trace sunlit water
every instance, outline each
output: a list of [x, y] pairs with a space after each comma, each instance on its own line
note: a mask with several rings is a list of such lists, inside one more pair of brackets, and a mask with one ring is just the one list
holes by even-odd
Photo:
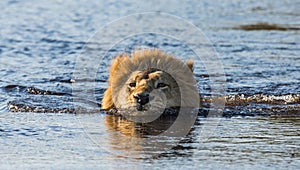
[[[1, 1], [0, 30], [0, 148], [0, 169], [33, 168], [61, 168], [65, 169], [112, 168], [154, 168], [159, 169], [166, 168], [173, 169], [182, 168], [197, 169], [201, 168], [212, 169], [250, 169], [254, 168], [271, 169], [300, 169], [300, 163], [300, 95], [300, 40], [299, 32], [300, 24], [299, 1], [253, 1], [213, 2], [209, 1], [172, 3], [150, 1], [146, 2], [135, 2], [45, 1]], [[210, 102], [214, 100], [210, 85], [210, 76], [200, 62], [196, 62], [195, 78], [197, 81], [203, 107], [199, 111], [199, 115], [190, 133], [183, 138], [156, 136], [156, 127], [163, 126], [174, 119], [162, 122], [158, 125], [150, 125], [145, 130], [135, 123], [99, 111], [103, 93], [107, 86], [108, 66], [112, 57], [119, 53], [128, 52], [140, 46], [155, 47], [185, 59], [194, 55], [186, 45], [169, 37], [153, 34], [145, 34], [128, 37], [113, 46], [99, 66], [96, 79], [83, 79], [78, 81], [86, 86], [97, 84], [96, 88], [80, 89], [85, 92], [95, 91], [97, 100], [84, 95], [74, 96], [72, 85], [74, 81], [73, 74], [77, 56], [86, 50], [85, 44], [94, 33], [108, 23], [125, 15], [149, 11], [166, 12], [183, 18], [199, 27], [212, 43], [208, 44], [199, 41], [199, 46], [212, 45], [219, 54], [226, 78], [226, 105], [222, 117], [207, 118]], [[92, 42], [91, 57], [101, 50], [101, 42]], [[73, 105], [81, 107], [80, 114], [74, 114], [76, 109]], [[169, 30], [174, 34], [180, 30]]]

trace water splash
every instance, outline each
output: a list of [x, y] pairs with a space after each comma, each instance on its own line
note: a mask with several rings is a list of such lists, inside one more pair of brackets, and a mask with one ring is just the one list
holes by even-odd
[[[233, 94], [225, 96], [225, 102], [224, 116], [232, 116], [241, 115], [245, 116], [266, 115], [279, 115], [300, 116], [300, 94], [277, 95], [273, 95], [257, 94], [247, 96], [243, 94]], [[201, 105], [205, 108], [210, 108], [210, 103], [218, 98], [207, 97], [203, 96]]]
[[258, 94], [250, 96], [246, 96], [243, 94], [239, 95], [230, 95], [226, 96], [226, 105], [233, 105], [251, 103], [264, 104], [268, 104], [272, 105], [277, 104], [279, 105], [296, 104], [300, 103], [300, 95], [298, 94], [281, 95], [270, 95]]

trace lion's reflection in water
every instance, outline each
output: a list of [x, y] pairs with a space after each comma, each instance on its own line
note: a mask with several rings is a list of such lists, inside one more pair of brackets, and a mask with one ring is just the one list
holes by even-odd
[[128, 119], [121, 116], [109, 115], [107, 115], [105, 121], [106, 124], [109, 129], [112, 129], [121, 132], [123, 135], [131, 137], [146, 138], [152, 136], [158, 135], [166, 130], [173, 124], [176, 119], [176, 116], [171, 116], [167, 117], [159, 118], [152, 122], [146, 123], [138, 123]]
[[[106, 115], [105, 120], [105, 124], [107, 129], [111, 131], [109, 138], [110, 143], [110, 147], [116, 151], [121, 151], [123, 152], [118, 152], [119, 156], [122, 156], [138, 158], [151, 157], [159, 155], [169, 151], [173, 148], [178, 148], [178, 145], [186, 136], [192, 128], [192, 126], [195, 122], [191, 119], [180, 120], [178, 111], [174, 112], [172, 109], [172, 116], [168, 113], [164, 113], [157, 119], [151, 122], [145, 123], [141, 123], [137, 122], [132, 118], [126, 118], [123, 116], [110, 115]], [[176, 121], [176, 128], [173, 127]], [[182, 116], [185, 117], [190, 117], [188, 116]], [[165, 132], [170, 131], [167, 133]]]

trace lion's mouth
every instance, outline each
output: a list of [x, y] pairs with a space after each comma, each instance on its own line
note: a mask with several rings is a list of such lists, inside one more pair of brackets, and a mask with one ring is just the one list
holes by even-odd
[[144, 105], [143, 105], [139, 103], [136, 103], [130, 107], [132, 109], [136, 111], [156, 111], [160, 110], [160, 111], [164, 110], [166, 106], [162, 103], [154, 102], [150, 102], [152, 103], [148, 103]]
[[146, 104], [142, 104], [137, 102], [133, 102], [127, 105], [130, 105], [127, 107], [122, 108], [125, 109], [133, 111], [152, 111], [161, 110], [165, 109], [166, 105], [165, 107], [164, 103], [158, 102], [150, 102]]
[[155, 110], [161, 107], [158, 106], [153, 104], [148, 103], [146, 104], [135, 103], [130, 107], [132, 110], [139, 111], [150, 111], [154, 109]]
[[146, 107], [146, 105], [143, 105], [138, 103], [136, 106], [136, 109], [139, 111], [146, 111], [150, 108]]

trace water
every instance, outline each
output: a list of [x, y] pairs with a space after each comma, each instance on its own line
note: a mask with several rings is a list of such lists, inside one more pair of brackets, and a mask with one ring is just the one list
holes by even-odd
[[[300, 169], [300, 130], [300, 96], [300, 38], [299, 34], [300, 22], [299, 1], [219, 1], [199, 1], [173, 2], [169, 3], [156, 1], [120, 2], [58, 1], [1, 1], [0, 28], [1, 32], [0, 53], [0, 165], [1, 169], [58, 168], [68, 169], [107, 168], [148, 168], [231, 169], [250, 169], [254, 168], [271, 169]], [[128, 52], [139, 46], [160, 48], [185, 60], [196, 55], [184, 42], [163, 35], [153, 34], [144, 34], [127, 37], [112, 46], [108, 52], [101, 48], [106, 44], [102, 41], [96, 42], [92, 37], [98, 30], [114, 20], [129, 14], [151, 11], [170, 13], [184, 19], [200, 28], [211, 42], [198, 42], [197, 46], [205, 47], [212, 45], [219, 55], [226, 78], [226, 104], [223, 116], [212, 118], [206, 117], [211, 103], [215, 98], [211, 88], [210, 80], [215, 76], [207, 72], [201, 60], [196, 62], [195, 76], [202, 99], [202, 105], [196, 122], [190, 133], [182, 139], [171, 137], [158, 137], [150, 133], [144, 137], [139, 136], [143, 130], [147, 132], [161, 126], [168, 121], [143, 129], [136, 124], [117, 117], [106, 115], [99, 107], [108, 76], [107, 69], [112, 57], [119, 53]], [[97, 66], [97, 74], [94, 79], [76, 79], [73, 75], [80, 54], [88, 54], [92, 61], [101, 51], [106, 53], [101, 64]], [[107, 32], [106, 36], [118, 39], [117, 35], [126, 29], [120, 28], [115, 32]], [[75, 79], [81, 93], [74, 94], [72, 90]], [[168, 30], [174, 35], [179, 33], [180, 29]], [[77, 107], [81, 108], [80, 114], [73, 114]], [[132, 23], [128, 23], [128, 27], [139, 27]], [[90, 97], [90, 93], [95, 93], [95, 98]], [[143, 27], [155, 27], [150, 24]], [[189, 39], [193, 39], [192, 35], [187, 35]]]

